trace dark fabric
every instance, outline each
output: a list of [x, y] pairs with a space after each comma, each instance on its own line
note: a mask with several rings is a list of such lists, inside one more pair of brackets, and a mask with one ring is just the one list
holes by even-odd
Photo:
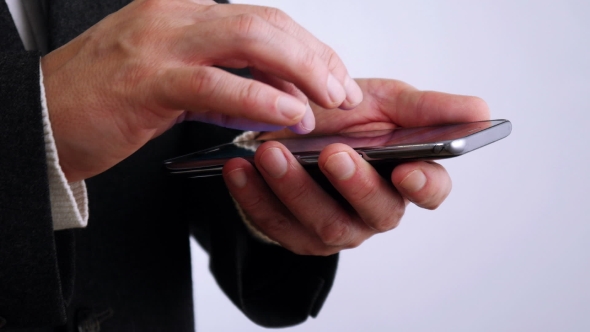
[[70, 308], [69, 328], [74, 331], [79, 322], [76, 316], [83, 310], [89, 310], [97, 313], [112, 309], [113, 315], [101, 325], [106, 331], [110, 328], [125, 331], [193, 331], [192, 289], [188, 227], [184, 212], [183, 184], [181, 179], [170, 178], [163, 170], [162, 161], [183, 152], [182, 145], [176, 144], [182, 139], [183, 127], [178, 126], [157, 139], [152, 141], [132, 156], [108, 171], [87, 181], [91, 215], [88, 228], [76, 231], [76, 266], [75, 293]]
[[42, 55], [46, 54], [48, 50], [47, 39], [47, 32], [46, 30], [47, 24], [46, 20], [47, 14], [44, 8], [43, 0], [35, 0], [33, 1], [22, 1], [22, 4], [26, 13], [27, 18], [30, 27], [33, 33], [34, 40], [36, 45], [35, 50], [39, 51]]
[[49, 48], [54, 49], [63, 45], [103, 19], [106, 15], [118, 10], [130, 2], [130, 0], [66, 0], [52, 0], [48, 2], [48, 9], [49, 15], [48, 20], [49, 42]]
[[16, 53], [0, 52], [0, 316], [6, 319], [8, 327], [14, 322], [36, 321], [40, 324], [56, 324], [65, 319], [65, 314], [53, 235], [46, 167], [42, 122], [40, 110], [40, 99], [38, 89], [29, 89], [39, 84], [39, 76], [38, 53]]
[[[210, 255], [210, 269], [224, 292], [250, 319], [260, 325], [268, 327], [281, 327], [287, 325], [294, 325], [306, 320], [308, 316], [316, 317], [331, 287], [335, 274], [338, 259], [337, 255], [326, 257], [296, 256], [277, 246], [263, 243], [249, 235], [244, 224], [232, 222], [228, 215], [232, 212], [222, 207], [231, 204], [231, 199], [226, 193], [219, 193], [216, 206], [207, 213], [211, 222], [210, 231], [206, 234], [210, 236], [208, 251]], [[208, 187], [214, 186], [215, 178], [199, 180]]]
[[[162, 165], [164, 159], [231, 140], [238, 132], [200, 123], [186, 123], [173, 128], [112, 169], [87, 181], [90, 206], [89, 226], [85, 229], [53, 232], [48, 193], [39, 91], [38, 54], [24, 52], [11, 20], [6, 19], [4, 2], [0, 0], [0, 34], [3, 47], [0, 52], [0, 321], [7, 321], [3, 330], [32, 331], [115, 331], [194, 331], [189, 239], [190, 231], [210, 253], [211, 269], [221, 287], [236, 306], [255, 322], [267, 326], [284, 326], [300, 323], [310, 315], [316, 316], [333, 283], [337, 257], [305, 257], [295, 255], [281, 248], [264, 244], [253, 238], [245, 229], [220, 177], [203, 180], [189, 180], [168, 175]], [[48, 0], [50, 48], [59, 47], [107, 15], [125, 5], [124, 1]]]
[[13, 21], [7, 5], [5, 1], [0, 1], [0, 33], [1, 31], [0, 40], [0, 51], [4, 52], [11, 51], [24, 51], [24, 46], [21, 41], [16, 28]]
[[[210, 256], [210, 269], [224, 292], [232, 301], [239, 308], [253, 321], [262, 326], [275, 327], [294, 325], [305, 321], [308, 316], [316, 317], [333, 284], [339, 255], [324, 257], [298, 256], [278, 246], [263, 243], [250, 235], [242, 221], [235, 217], [235, 210], [232, 206], [233, 202], [227, 190], [214, 190], [224, 186], [221, 177], [187, 180], [189, 202], [207, 202], [206, 208], [189, 210], [193, 215], [192, 220], [199, 218], [200, 222], [191, 224], [194, 235]], [[207, 132], [196, 130], [188, 130], [188, 142], [206, 141]], [[234, 137], [234, 133], [225, 136], [220, 133], [218, 128], [215, 137], [223, 137], [227, 141]], [[197, 124], [187, 124], [192, 127]]]

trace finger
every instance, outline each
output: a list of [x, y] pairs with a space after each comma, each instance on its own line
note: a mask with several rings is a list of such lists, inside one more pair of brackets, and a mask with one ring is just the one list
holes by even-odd
[[293, 125], [299, 123], [306, 113], [306, 105], [292, 96], [267, 85], [256, 81], [239, 77], [217, 68], [200, 66], [191, 68], [174, 68], [161, 71], [154, 79], [149, 91], [153, 91], [146, 98], [153, 98], [156, 104], [162, 107], [162, 112], [172, 109], [196, 112], [210, 112], [217, 113], [234, 118], [244, 118], [252, 121], [281, 126]]
[[449, 194], [452, 188], [451, 178], [443, 167], [439, 164], [432, 162], [421, 161], [419, 162], [411, 162], [402, 164], [396, 167], [392, 173], [391, 177], [391, 181], [401, 194], [420, 207], [428, 209], [435, 209], [440, 206]]
[[292, 83], [284, 80], [255, 68], [251, 68], [250, 72], [253, 78], [261, 82], [265, 83], [274, 87], [293, 96], [299, 100], [304, 103], [309, 103], [308, 99], [306, 95]]
[[231, 194], [254, 226], [267, 236], [289, 250], [298, 254], [307, 255], [328, 255], [334, 253], [334, 249], [327, 250], [326, 246], [320, 241], [318, 237], [308, 231], [302, 224], [298, 222], [292, 214], [270, 189], [252, 165], [244, 159], [237, 158], [229, 161], [224, 165], [223, 172], [224, 179]]
[[[229, 66], [235, 63], [236, 59], [246, 61], [249, 65], [294, 83], [304, 91], [310, 98], [326, 108], [335, 108], [342, 104], [346, 96], [344, 89], [341, 84], [330, 72], [327, 66], [315, 51], [306, 46], [296, 39], [273, 26], [257, 15], [249, 14], [242, 14], [199, 23], [193, 27], [188, 27], [187, 38], [183, 39], [188, 45], [181, 45], [190, 55], [191, 51], [198, 48], [201, 52], [200, 56], [210, 59], [212, 65]], [[208, 45], [202, 45], [206, 40]], [[214, 39], [209, 37], [216, 34]]]
[[328, 178], [332, 184], [351, 205], [365, 224], [377, 232], [384, 232], [395, 228], [399, 223], [405, 211], [405, 203], [403, 197], [384, 179], [380, 176], [374, 168], [363, 159], [360, 155], [347, 145], [336, 143], [328, 146], [321, 152], [318, 162], [321, 170]]
[[187, 112], [184, 117], [180, 117], [177, 122], [178, 123], [185, 121], [198, 121], [217, 125], [222, 127], [250, 131], [276, 131], [286, 128], [283, 126], [273, 125], [265, 123], [237, 117], [228, 116], [224, 114], [213, 112]]
[[346, 99], [340, 107], [343, 109], [351, 109], [357, 106], [363, 100], [363, 93], [359, 86], [350, 76], [344, 64], [338, 55], [328, 46], [319, 40], [307, 30], [302, 27], [285, 13], [278, 9], [270, 7], [246, 5], [240, 5], [236, 4], [231, 6], [219, 6], [210, 9], [215, 11], [216, 15], [225, 16], [234, 15], [237, 13], [249, 13], [257, 15], [287, 34], [299, 40], [311, 49], [315, 50], [326, 63], [332, 73], [342, 84], [346, 92]]
[[310, 105], [308, 104], [306, 109], [306, 113], [302, 119], [298, 124], [291, 126], [288, 127], [291, 131], [297, 134], [307, 134], [311, 132], [312, 132], [315, 127], [315, 117]]
[[255, 157], [256, 166], [271, 189], [301, 224], [318, 237], [326, 246], [336, 252], [344, 248], [351, 248], [357, 246], [375, 232], [356, 220], [357, 216], [348, 212], [316, 183], [287, 149], [279, 143], [270, 141], [263, 144], [258, 148]]
[[303, 102], [307, 105], [306, 113], [302, 119], [298, 124], [288, 127], [293, 132], [299, 134], [306, 134], [311, 132], [315, 127], [315, 117], [307, 98], [304, 93], [291, 83], [253, 68], [251, 71], [253, 78], [259, 81], [270, 85], [295, 97]]
[[[223, 66], [234, 66], [245, 62], [249, 65], [279, 77], [295, 84], [317, 103], [326, 108], [344, 107], [349, 108], [357, 105], [362, 99], [362, 92], [353, 80], [347, 78], [346, 70], [340, 60], [329, 60], [337, 55], [332, 51], [328, 52], [326, 46], [320, 49], [312, 47], [306, 43], [272, 24], [262, 16], [246, 11], [250, 6], [244, 6], [245, 13], [239, 12], [233, 6], [216, 6], [204, 12], [217, 11], [220, 19], [201, 22], [193, 27], [191, 32], [187, 33], [189, 46], [181, 46], [186, 50], [190, 51], [196, 49], [210, 53], [209, 57], [215, 64]], [[203, 38], [212, 35], [218, 37], [212, 41], [208, 38]], [[350, 106], [347, 97], [354, 104]], [[207, 39], [207, 45], [201, 44]], [[340, 64], [335, 66], [331, 63]]]
[[216, 5], [217, 3], [213, 0], [189, 0], [192, 2], [202, 5]]
[[390, 121], [404, 127], [414, 127], [450, 123], [477, 121], [489, 119], [489, 109], [486, 103], [481, 98], [470, 96], [457, 95], [431, 91], [421, 91], [406, 83], [394, 80], [359, 80], [359, 84], [364, 88], [371, 97], [371, 102], [379, 108], [383, 114], [387, 114]]

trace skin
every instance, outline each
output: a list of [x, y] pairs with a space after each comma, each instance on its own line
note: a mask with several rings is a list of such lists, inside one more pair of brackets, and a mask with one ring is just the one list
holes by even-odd
[[[224, 166], [223, 175], [231, 194], [249, 217], [252, 224], [273, 240], [295, 253], [306, 255], [330, 255], [345, 249], [356, 247], [373, 235], [391, 230], [398, 225], [409, 201], [425, 209], [435, 209], [443, 202], [450, 192], [452, 185], [450, 176], [442, 166], [434, 162], [419, 161], [402, 164], [393, 169], [389, 179], [383, 178], [351, 148], [342, 144], [331, 144], [320, 153], [319, 166], [331, 183], [346, 200], [350, 206], [344, 206], [331, 196], [312, 179], [287, 149], [279, 143], [270, 141], [258, 147], [254, 166], [243, 159], [233, 159]], [[388, 128], [424, 126], [448, 123], [484, 120], [490, 118], [487, 104], [477, 97], [452, 95], [438, 92], [420, 91], [405, 83], [393, 80], [370, 79], [358, 81], [366, 97], [361, 104], [350, 112], [323, 109], [316, 105], [312, 105], [317, 120], [316, 133], [329, 133], [384, 129]], [[267, 134], [263, 138], [294, 136], [286, 130]]]
[[[203, 121], [234, 128], [269, 131], [267, 137], [283, 137], [312, 132], [330, 133], [481, 120], [489, 117], [486, 104], [478, 98], [420, 91], [402, 82], [380, 79], [353, 81], [337, 54], [279, 10], [265, 7], [238, 5], [217, 5], [211, 0], [136, 0], [121, 10], [109, 16], [67, 44], [42, 58], [41, 64], [49, 113], [61, 167], [70, 182], [86, 179], [105, 171], [129, 156], [150, 140], [183, 120]], [[393, 229], [399, 222], [409, 201], [429, 210], [438, 207], [450, 192], [451, 180], [444, 168], [432, 162], [416, 162], [400, 165], [392, 171], [390, 179], [384, 179], [348, 146], [336, 143], [324, 149], [319, 160], [320, 169], [347, 201], [346, 205], [340, 204], [309, 176], [283, 145], [269, 141], [259, 148], [253, 165], [242, 159], [233, 159], [225, 165], [223, 173], [228, 189], [255, 226], [287, 249], [304, 255], [328, 255], [357, 246], [372, 235]], [[255, 80], [239, 78], [216, 67], [250, 68]]]
[[306, 133], [312, 130], [315, 122], [308, 103], [268, 84], [235, 76], [213, 66], [242, 68], [248, 66], [267, 80], [290, 82], [317, 104], [327, 108], [352, 108], [362, 101], [361, 90], [348, 75], [345, 66], [335, 53], [279, 10], [265, 7], [234, 5], [216, 5], [213, 1], [165, 0], [137, 0], [103, 20], [61, 48], [43, 57], [41, 62], [49, 113], [62, 169], [70, 182], [86, 179], [107, 170], [177, 123], [186, 120], [204, 121], [228, 127], [262, 130], [275, 129], [290, 126], [295, 132]]

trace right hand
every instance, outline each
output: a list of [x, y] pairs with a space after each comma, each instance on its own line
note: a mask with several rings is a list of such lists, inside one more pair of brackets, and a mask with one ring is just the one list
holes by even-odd
[[[315, 127], [315, 120], [306, 96], [321, 107], [351, 109], [362, 101], [362, 92], [356, 83], [350, 78], [344, 65], [335, 53], [279, 10], [265, 7], [238, 5], [218, 5], [211, 1], [167, 0], [137, 0], [103, 20], [64, 46], [42, 58], [41, 62], [49, 113], [62, 169], [70, 182], [85, 179], [105, 171], [130, 155], [150, 140], [182, 120], [198, 120], [230, 127], [255, 130], [274, 130], [286, 126], [299, 133], [307, 133]], [[213, 66], [240, 68], [250, 67], [258, 81], [237, 77]]]

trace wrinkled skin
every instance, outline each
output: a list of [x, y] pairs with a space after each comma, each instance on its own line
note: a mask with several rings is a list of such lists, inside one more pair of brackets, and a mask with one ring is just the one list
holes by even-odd
[[[265, 7], [238, 5], [219, 5], [207, 0], [137, 0], [103, 20], [67, 44], [42, 58], [41, 62], [49, 114], [62, 170], [70, 182], [86, 179], [107, 170], [177, 123], [188, 120], [209, 122], [228, 127], [264, 131], [268, 137], [282, 137], [313, 132], [330, 133], [484, 120], [489, 116], [486, 104], [478, 98], [420, 91], [402, 82], [382, 79], [353, 81], [337, 54], [279, 10]], [[300, 254], [326, 255], [357, 246], [372, 235], [392, 229], [398, 224], [409, 201], [428, 209], [434, 209], [442, 203], [451, 190], [451, 179], [443, 167], [433, 162], [413, 162], [402, 164], [392, 170], [390, 178], [385, 179], [346, 145], [334, 144], [324, 149], [319, 160], [319, 168], [348, 203], [343, 206], [313, 180], [280, 143], [268, 141], [258, 149], [254, 166], [242, 159], [233, 159], [225, 165], [223, 173], [229, 190], [255, 227], [286, 248]], [[255, 80], [238, 77], [221, 70], [217, 66], [238, 68], [249, 67]]]
[[[279, 143], [270, 141], [263, 144], [258, 148], [255, 157], [255, 167], [242, 159], [233, 159], [225, 165], [223, 173], [232, 195], [250, 218], [252, 224], [273, 240], [296, 253], [310, 255], [329, 255], [348, 248], [354, 248], [373, 235], [393, 229], [398, 225], [409, 201], [425, 209], [436, 209], [449, 194], [452, 186], [451, 178], [445, 169], [437, 163], [426, 161], [408, 162], [393, 169], [389, 179], [385, 179], [350, 147], [342, 144], [331, 144], [320, 153], [319, 168], [331, 183], [347, 201], [347, 207], [341, 204], [314, 181], [285, 147]], [[317, 123], [314, 133], [332, 133], [434, 125], [439, 124], [485, 120], [489, 118], [488, 106], [480, 98], [421, 91], [399, 81], [379, 79], [357, 80], [364, 93], [365, 98], [359, 106], [348, 112], [329, 110], [313, 105]], [[263, 138], [294, 136], [292, 132], [284, 131], [265, 134]]]
[[[279, 10], [259, 6], [218, 5], [211, 1], [166, 0], [138, 0], [104, 19], [63, 47], [43, 57], [42, 67], [49, 112], [62, 168], [69, 182], [81, 180], [98, 174], [113, 166], [177, 123], [186, 120], [198, 120], [235, 128], [265, 130], [289, 126], [294, 132], [307, 133], [314, 128], [315, 122], [307, 100], [293, 97], [289, 90], [301, 91], [316, 103], [328, 108], [352, 108], [362, 101], [362, 93], [336, 54]], [[232, 75], [214, 66], [251, 67], [255, 75], [280, 87]]]

